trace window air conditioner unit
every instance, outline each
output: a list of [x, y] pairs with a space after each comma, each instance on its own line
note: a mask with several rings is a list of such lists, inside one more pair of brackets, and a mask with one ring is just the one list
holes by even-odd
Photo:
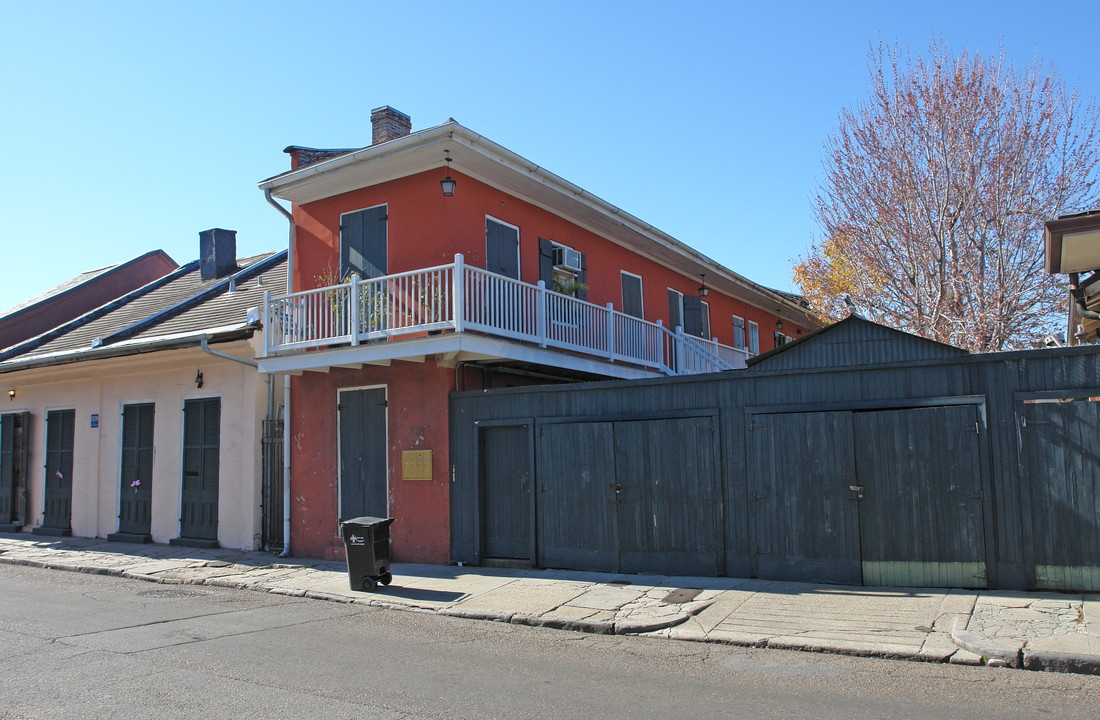
[[554, 247], [553, 251], [554, 255], [554, 266], [576, 271], [581, 271], [582, 256], [580, 252], [568, 248], [560, 247]]

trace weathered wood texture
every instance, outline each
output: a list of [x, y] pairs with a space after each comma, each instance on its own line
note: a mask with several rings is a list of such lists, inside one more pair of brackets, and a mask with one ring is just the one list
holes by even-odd
[[[502, 423], [529, 424], [535, 433], [532, 488], [538, 500], [532, 521], [537, 565], [676, 572], [670, 565], [715, 562], [717, 574], [893, 584], [1100, 590], [1100, 401], [1100, 347], [1080, 347], [973, 356], [930, 358], [841, 368], [754, 370], [677, 378], [457, 393], [451, 396], [452, 559], [476, 564], [482, 557], [479, 427]], [[675, 530], [645, 538], [639, 534], [642, 521], [665, 528], [692, 525], [706, 535], [712, 518], [718, 527], [710, 538], [692, 538]], [[639, 507], [627, 510], [611, 486], [641, 479]], [[712, 461], [700, 456], [701, 419], [713, 424]], [[714, 494], [708, 487], [706, 462], [713, 462]], [[897, 348], [884, 348], [881, 357], [904, 356]], [[659, 426], [643, 423], [668, 419], [684, 421]], [[714, 508], [694, 517], [687, 508]]]

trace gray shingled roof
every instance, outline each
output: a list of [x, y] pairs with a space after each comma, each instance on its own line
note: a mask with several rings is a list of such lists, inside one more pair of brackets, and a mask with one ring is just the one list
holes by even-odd
[[53, 359], [70, 361], [109, 353], [116, 354], [124, 348], [136, 353], [148, 349], [149, 345], [174, 338], [192, 337], [197, 345], [199, 336], [212, 330], [248, 329], [247, 311], [262, 304], [264, 291], [286, 292], [286, 251], [239, 259], [234, 292], [229, 291], [229, 277], [207, 281], [201, 280], [199, 262], [191, 262], [165, 277], [153, 288], [139, 289], [102, 308], [38, 337], [0, 353], [0, 371], [29, 363], [48, 364]]
[[0, 319], [53, 297], [62, 294], [114, 269], [124, 263], [120, 263], [85, 272], [39, 295], [10, 308], [0, 314]]

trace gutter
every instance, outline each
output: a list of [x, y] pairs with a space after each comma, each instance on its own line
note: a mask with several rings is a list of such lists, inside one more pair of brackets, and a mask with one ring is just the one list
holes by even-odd
[[[283, 401], [283, 548], [278, 557], [290, 557], [291, 521], [291, 424], [290, 420], [291, 382], [290, 375], [284, 375]], [[263, 187], [265, 199], [289, 221], [289, 238], [287, 256], [287, 294], [293, 293], [293, 266], [295, 235], [295, 226], [292, 214], [273, 199], [269, 188]]]

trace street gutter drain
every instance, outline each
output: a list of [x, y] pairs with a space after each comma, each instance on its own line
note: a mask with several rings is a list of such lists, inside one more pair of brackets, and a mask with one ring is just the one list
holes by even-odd
[[664, 597], [662, 601], [667, 604], [679, 604], [691, 601], [701, 593], [701, 589], [695, 588], [675, 589]]
[[172, 590], [159, 589], [155, 590], [151, 590], [138, 593], [139, 596], [148, 598], [161, 599], [173, 599], [195, 597], [209, 595], [210, 591], [194, 590]]

